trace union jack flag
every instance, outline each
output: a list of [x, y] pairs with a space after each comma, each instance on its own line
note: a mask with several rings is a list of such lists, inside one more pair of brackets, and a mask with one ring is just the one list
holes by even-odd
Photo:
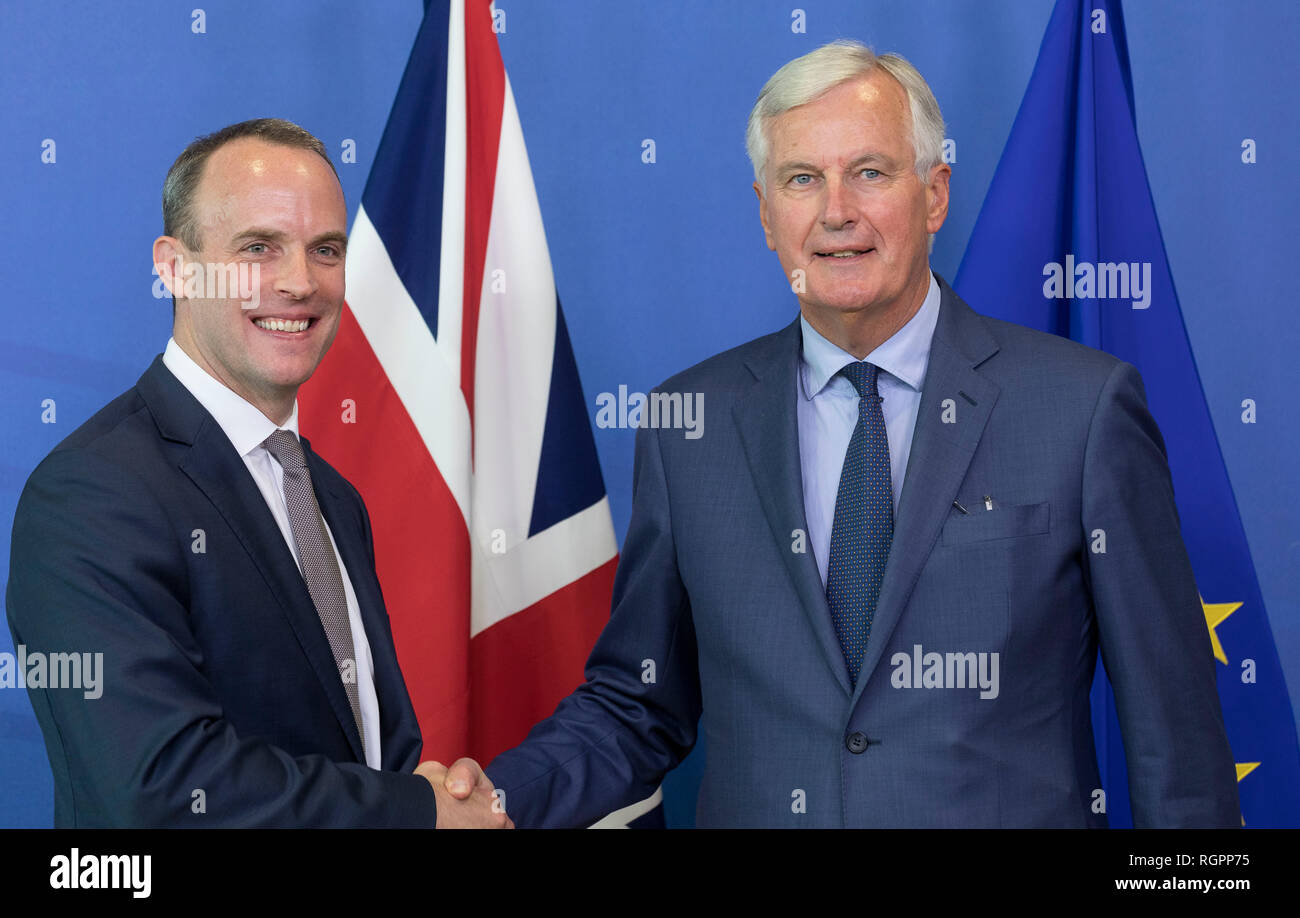
[[449, 762], [463, 754], [485, 762], [516, 743], [582, 680], [583, 661], [608, 617], [618, 550], [582, 389], [557, 293], [518, 113], [498, 47], [489, 0], [444, 0], [429, 4], [396, 97], [350, 234], [346, 303], [334, 346], [300, 396], [301, 425], [315, 447], [360, 489], [371, 515], [377, 565], [401, 665], [424, 737], [424, 757]]

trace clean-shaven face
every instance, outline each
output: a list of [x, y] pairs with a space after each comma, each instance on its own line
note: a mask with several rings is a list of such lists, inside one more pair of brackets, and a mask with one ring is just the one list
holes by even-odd
[[919, 304], [928, 283], [928, 240], [946, 218], [949, 166], [934, 166], [928, 186], [915, 174], [908, 102], [901, 84], [879, 68], [868, 76], [835, 87], [815, 100], [772, 118], [767, 126], [769, 156], [765, 168], [766, 188], [754, 185], [760, 196], [760, 216], [769, 247], [776, 253], [810, 321], [836, 313], [905, 308]]
[[203, 368], [259, 408], [291, 398], [319, 364], [337, 332], [343, 302], [347, 212], [341, 188], [330, 166], [314, 151], [267, 143], [254, 138], [240, 138], [217, 149], [207, 161], [193, 202], [201, 251], [184, 253], [186, 258], [200, 262], [257, 266], [256, 308], [247, 310], [234, 292], [228, 299], [178, 299], [175, 338]]

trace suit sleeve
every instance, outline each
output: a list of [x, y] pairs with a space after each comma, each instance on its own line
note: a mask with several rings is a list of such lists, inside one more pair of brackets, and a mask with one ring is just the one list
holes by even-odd
[[653, 794], [665, 774], [684, 758], [694, 745], [701, 706], [695, 633], [688, 596], [679, 575], [670, 516], [667, 483], [656, 429], [643, 427], [637, 431], [632, 514], [615, 581], [611, 618], [600, 636], [585, 666], [586, 682], [560, 703], [553, 715], [535, 726], [521, 745], [498, 756], [486, 769], [495, 786], [505, 792], [505, 808], [519, 827], [583, 827]]
[[32, 474], [16, 512], [6, 604], [13, 639], [29, 653], [103, 653], [97, 692], [29, 685], [29, 694], [43, 732], [57, 784], [70, 789], [71, 799], [56, 801], [56, 824], [69, 826], [192, 827], [432, 827], [436, 820], [435, 796], [422, 776], [373, 770], [360, 763], [338, 763], [323, 755], [293, 755], [261, 739], [240, 735], [223, 714], [222, 705], [204, 672], [205, 658], [189, 622], [186, 551], [149, 484], [134, 473], [87, 450], [57, 450]]
[[1101, 392], [1090, 429], [1084, 463], [1082, 511], [1086, 544], [1092, 544], [1097, 529], [1105, 532], [1105, 553], [1084, 550], [1105, 668], [1113, 688], [1125, 749], [1134, 824], [1138, 827], [1236, 827], [1241, 821], [1233, 760], [1225, 732], [1216, 684], [1215, 663], [1191, 565], [1183, 542], [1163, 439], [1147, 408], [1141, 378], [1132, 366], [1122, 362], [1112, 371]]

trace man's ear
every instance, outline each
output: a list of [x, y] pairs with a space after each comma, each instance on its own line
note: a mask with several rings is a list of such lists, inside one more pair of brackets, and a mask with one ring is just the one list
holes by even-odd
[[926, 191], [927, 218], [926, 225], [927, 233], [936, 234], [946, 220], [949, 204], [949, 182], [952, 170], [948, 164], [942, 163], [932, 168]]
[[767, 203], [763, 193], [762, 187], [756, 180], [753, 184], [753, 188], [758, 198], [759, 204], [759, 211], [760, 221], [765, 235], [766, 243], [771, 251], [775, 251], [776, 247], [769, 226], [767, 210]]
[[153, 262], [158, 275], [175, 300], [184, 298], [185, 281], [184, 266], [186, 258], [184, 245], [174, 237], [164, 235], [157, 238], [153, 244]]

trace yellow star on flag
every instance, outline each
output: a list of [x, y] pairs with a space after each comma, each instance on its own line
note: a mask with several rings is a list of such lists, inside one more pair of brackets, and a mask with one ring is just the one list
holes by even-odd
[[[1246, 776], [1258, 767], [1262, 763], [1258, 762], [1250, 762], [1246, 763], [1235, 763], [1236, 775], [1238, 783]], [[1241, 825], [1245, 826], [1244, 814], [1241, 818]]]
[[1215, 629], [1220, 624], [1244, 604], [1243, 602], [1215, 603], [1206, 603], [1202, 596], [1200, 600], [1209, 631], [1214, 656], [1220, 662], [1226, 665], [1228, 660]]

